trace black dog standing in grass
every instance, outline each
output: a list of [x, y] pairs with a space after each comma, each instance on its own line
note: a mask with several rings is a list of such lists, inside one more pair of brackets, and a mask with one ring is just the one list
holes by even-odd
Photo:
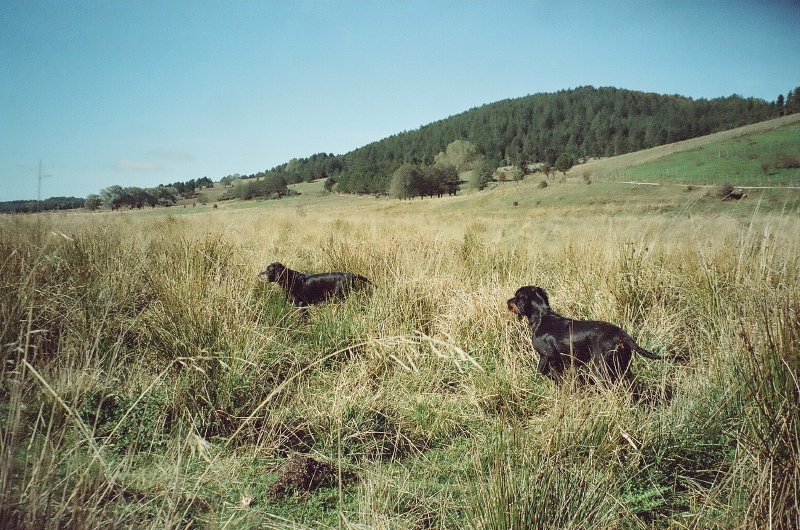
[[267, 266], [266, 270], [259, 273], [259, 278], [263, 281], [278, 283], [284, 290], [287, 298], [291, 303], [304, 311], [307, 306], [333, 298], [344, 300], [352, 290], [362, 287], [371, 283], [367, 278], [350, 272], [331, 272], [316, 274], [306, 274], [290, 269], [280, 263], [276, 262]]
[[632, 379], [632, 375], [629, 369], [633, 350], [645, 357], [656, 360], [664, 358], [643, 349], [624, 331], [615, 325], [601, 321], [589, 321], [575, 320], [558, 315], [550, 307], [547, 293], [541, 288], [533, 286], [523, 286], [517, 290], [513, 298], [507, 301], [508, 309], [520, 318], [527, 317], [531, 328], [533, 348], [540, 354], [538, 369], [542, 374], [559, 383], [565, 367], [571, 365], [579, 367], [588, 365], [591, 374], [597, 380], [614, 382], [621, 378]]

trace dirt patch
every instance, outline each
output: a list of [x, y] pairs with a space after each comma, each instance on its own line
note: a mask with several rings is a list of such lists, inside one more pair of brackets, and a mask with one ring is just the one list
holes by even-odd
[[[270, 495], [279, 500], [292, 490], [297, 491], [303, 495], [322, 487], [330, 487], [336, 485], [339, 477], [339, 470], [334, 466], [307, 456], [298, 455], [289, 459], [278, 467], [279, 478], [269, 489]], [[353, 482], [356, 477], [352, 472], [341, 472], [342, 481], [346, 483]]]

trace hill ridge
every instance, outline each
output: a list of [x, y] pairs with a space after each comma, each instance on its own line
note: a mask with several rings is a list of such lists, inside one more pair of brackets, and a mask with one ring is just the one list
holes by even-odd
[[531, 95], [489, 103], [437, 121], [375, 141], [341, 155], [320, 153], [304, 159], [295, 159], [254, 176], [278, 175], [289, 183], [325, 178], [330, 179], [329, 186], [346, 193], [387, 193], [394, 170], [405, 164], [430, 165], [455, 140], [467, 140], [494, 167], [540, 163], [552, 166], [562, 155], [577, 160], [616, 155], [696, 137], [777, 117], [785, 110], [773, 102], [735, 95], [708, 100], [676, 95], [665, 95], [608, 87], [583, 86], [573, 89]]

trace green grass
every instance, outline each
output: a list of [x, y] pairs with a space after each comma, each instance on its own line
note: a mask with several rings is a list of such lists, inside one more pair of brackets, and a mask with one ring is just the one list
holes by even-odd
[[688, 184], [721, 184], [729, 182], [741, 186], [800, 186], [800, 124], [752, 135], [740, 137], [666, 156], [654, 162], [613, 173], [612, 178]]
[[[711, 184], [720, 182], [716, 180], [706, 180], [710, 177], [716, 178], [730, 169], [723, 160], [738, 158], [749, 170], [741, 173], [745, 182], [733, 182], [734, 185], [743, 185], [748, 182], [760, 183], [762, 177], [767, 176], [761, 164], [773, 167], [777, 157], [783, 150], [790, 154], [797, 151], [796, 132], [800, 122], [800, 114], [791, 115], [701, 137], [609, 158], [590, 160], [583, 164], [574, 166], [568, 173], [570, 177], [584, 179], [606, 179], [613, 176], [615, 180], [627, 179], [628, 172], [647, 168], [653, 163], [658, 170], [648, 171], [644, 175], [650, 178], [659, 178], [666, 182], [674, 181], [698, 184], [697, 178], [703, 178], [700, 183]], [[706, 153], [702, 156], [679, 157], [667, 164], [663, 164], [664, 158], [687, 152]], [[738, 174], [740, 168], [734, 167], [733, 174]], [[757, 144], [761, 150], [753, 149]], [[783, 132], [773, 133], [783, 128]], [[720, 171], [715, 170], [718, 163]]]

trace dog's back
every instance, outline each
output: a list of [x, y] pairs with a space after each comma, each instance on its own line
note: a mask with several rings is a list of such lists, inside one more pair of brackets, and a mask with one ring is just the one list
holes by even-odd
[[344, 299], [351, 291], [372, 283], [368, 279], [358, 274], [347, 272], [327, 272], [318, 274], [304, 275], [304, 280], [302, 284], [302, 292], [298, 293], [306, 304], [314, 304], [333, 297]]

